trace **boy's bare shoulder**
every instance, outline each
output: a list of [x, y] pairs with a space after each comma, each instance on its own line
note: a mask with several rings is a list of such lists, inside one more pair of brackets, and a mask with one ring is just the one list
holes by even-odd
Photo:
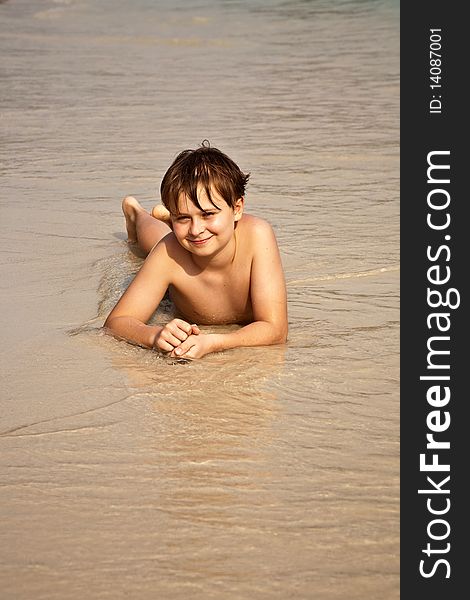
[[272, 226], [265, 220], [259, 217], [244, 213], [244, 214], [240, 222], [241, 225], [243, 225], [245, 231], [249, 234], [254, 234], [252, 235], [267, 233], [272, 233]]
[[154, 246], [150, 252], [150, 254], [157, 254], [161, 256], [167, 256], [171, 258], [174, 257], [175, 253], [179, 253], [181, 249], [181, 251], [185, 252], [177, 240], [176, 236], [173, 232], [169, 232]]
[[165, 262], [171, 266], [179, 265], [183, 267], [189, 259], [189, 254], [179, 243], [173, 232], [170, 232], [157, 243], [151, 251], [149, 255], [154, 257], [154, 260], [160, 263]]
[[242, 225], [242, 235], [248, 239], [246, 240], [255, 243], [253, 244], [258, 244], [262, 241], [268, 242], [276, 240], [275, 238], [272, 226], [264, 219], [251, 215], [245, 213], [240, 221], [240, 225]]

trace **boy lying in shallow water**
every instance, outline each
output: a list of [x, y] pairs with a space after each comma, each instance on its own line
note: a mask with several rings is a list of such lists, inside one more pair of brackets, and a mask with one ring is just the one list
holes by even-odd
[[[220, 151], [205, 143], [195, 150], [185, 150], [178, 155], [164, 176], [161, 186], [162, 205], [155, 206], [149, 215], [131, 195], [123, 199], [123, 206], [129, 242], [137, 244], [148, 255], [140, 270], [103, 325], [114, 335], [146, 347], [160, 350], [172, 357], [199, 358], [209, 353], [242, 346], [258, 346], [285, 343], [287, 336], [287, 307], [285, 282], [277, 244], [272, 228], [266, 221], [243, 213], [245, 188], [248, 178], [230, 158]], [[146, 326], [167, 290], [179, 316], [163, 326]], [[240, 329], [227, 333], [203, 333], [199, 324], [242, 324]]]

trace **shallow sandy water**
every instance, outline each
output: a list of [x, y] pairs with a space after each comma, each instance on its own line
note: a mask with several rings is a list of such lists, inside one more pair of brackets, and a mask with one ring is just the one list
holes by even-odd
[[[398, 286], [398, 2], [149, 2], [10, 1], [0, 5], [1, 46], [4, 65], [1, 90], [1, 238], [3, 337], [0, 454], [1, 477], [0, 572], [1, 598], [254, 598], [389, 599], [399, 597]], [[278, 237], [288, 284], [290, 333], [287, 347], [232, 350], [185, 365], [101, 335], [100, 324], [141, 263], [126, 247], [119, 198], [132, 192], [150, 209], [164, 171], [179, 150], [208, 138], [251, 173], [246, 210], [269, 219]]]

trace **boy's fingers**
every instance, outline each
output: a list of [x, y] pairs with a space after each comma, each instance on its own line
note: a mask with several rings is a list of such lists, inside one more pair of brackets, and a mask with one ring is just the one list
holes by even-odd
[[189, 334], [185, 331], [177, 327], [168, 330], [170, 335], [175, 339], [177, 340], [177, 343], [173, 345], [179, 345], [179, 343], [185, 341], [187, 338]]
[[157, 344], [158, 349], [159, 349], [165, 352], [170, 352], [174, 350], [174, 346], [169, 343], [166, 341], [160, 338]]
[[[168, 350], [168, 346], [171, 346], [171, 350], [176, 347], [180, 345], [181, 342], [187, 339], [187, 334], [176, 328], [175, 333], [172, 332], [172, 328], [167, 325], [163, 330], [160, 335], [158, 345], [161, 349]], [[163, 348], [162, 343], [166, 346]]]
[[190, 324], [183, 321], [179, 319], [175, 319], [166, 325], [166, 330], [172, 335], [178, 339], [178, 344], [183, 341], [187, 339], [187, 337], [192, 333], [192, 328]]
[[178, 335], [173, 335], [169, 330], [164, 336], [164, 341], [168, 343], [174, 347], [179, 346], [181, 342], [188, 338], [187, 337], [183, 332], [178, 333], [180, 334]]
[[192, 334], [198, 335], [199, 333], [200, 335], [200, 330], [198, 326], [199, 325], [193, 324], [191, 326], [192, 330]]
[[190, 337], [185, 341], [183, 342], [176, 348], [175, 348], [174, 352], [176, 356], [181, 356], [185, 354], [187, 352], [195, 345], [195, 341]]
[[175, 319], [174, 322], [177, 326], [177, 327], [188, 335], [190, 335], [192, 330], [192, 325], [180, 319]]

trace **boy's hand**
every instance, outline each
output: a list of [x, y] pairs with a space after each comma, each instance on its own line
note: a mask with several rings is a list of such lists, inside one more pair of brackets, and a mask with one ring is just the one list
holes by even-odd
[[180, 319], [174, 319], [166, 324], [156, 336], [154, 343], [154, 348], [158, 349], [165, 352], [171, 352], [183, 342], [187, 340], [189, 336], [197, 336], [200, 332], [199, 327], [195, 324], [190, 324]]
[[191, 359], [195, 359], [200, 358], [214, 351], [214, 344], [213, 342], [214, 336], [210, 334], [199, 334], [191, 334], [186, 340], [181, 343], [171, 352], [170, 357], [175, 357]]

